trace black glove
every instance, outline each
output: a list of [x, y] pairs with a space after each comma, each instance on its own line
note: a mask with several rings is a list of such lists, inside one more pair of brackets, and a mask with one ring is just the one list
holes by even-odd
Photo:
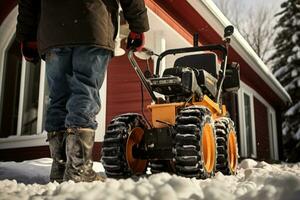
[[126, 47], [127, 49], [132, 48], [133, 48], [138, 51], [141, 51], [143, 49], [145, 41], [145, 38], [144, 33], [142, 33], [130, 32], [127, 39], [127, 47]]
[[21, 51], [26, 61], [36, 64], [39, 62], [40, 58], [37, 47], [37, 42], [35, 41], [32, 41], [28, 42], [21, 42]]

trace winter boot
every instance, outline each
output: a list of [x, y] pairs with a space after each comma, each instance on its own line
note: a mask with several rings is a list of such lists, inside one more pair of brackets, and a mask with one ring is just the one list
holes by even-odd
[[47, 135], [47, 141], [49, 141], [49, 147], [51, 156], [53, 160], [51, 168], [50, 177], [50, 181], [52, 182], [56, 181], [60, 184], [63, 180], [64, 173], [65, 169], [66, 159], [65, 147], [66, 143], [66, 132], [65, 130], [63, 131], [58, 131], [48, 132]]
[[76, 129], [72, 128], [67, 130], [66, 148], [67, 160], [66, 169], [64, 175], [64, 181], [72, 180], [75, 182], [86, 182], [99, 181], [103, 181], [106, 179], [98, 174], [92, 169], [93, 165], [92, 157], [93, 143], [94, 145], [95, 132], [93, 129], [85, 128], [78, 128]]

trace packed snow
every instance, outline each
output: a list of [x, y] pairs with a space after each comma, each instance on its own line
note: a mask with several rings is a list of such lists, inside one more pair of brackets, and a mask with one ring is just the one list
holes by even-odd
[[[221, 173], [218, 173], [212, 178], [204, 180], [191, 179], [165, 173], [161, 173], [157, 174], [118, 180], [108, 178], [105, 182], [79, 183], [75, 183], [71, 181], [58, 184], [57, 182], [49, 183], [49, 177], [50, 167], [52, 160], [49, 158], [34, 160], [17, 163], [15, 162], [0, 162], [0, 200], [5, 199], [30, 199], [34, 200], [45, 199], [81, 199], [134, 200], [160, 200], [177, 200], [199, 200], [203, 199], [216, 200], [247, 199], [267, 200], [268, 199], [277, 200], [281, 199], [288, 200], [300, 200], [300, 163], [296, 164], [269, 164], [265, 162], [258, 162], [251, 159], [246, 159], [241, 162], [236, 176], [225, 176]], [[104, 174], [104, 170], [100, 162], [94, 162], [94, 170], [100, 173]]]

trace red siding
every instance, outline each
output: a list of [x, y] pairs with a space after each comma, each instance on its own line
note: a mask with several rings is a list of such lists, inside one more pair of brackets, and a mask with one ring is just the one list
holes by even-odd
[[254, 97], [254, 105], [255, 127], [256, 137], [257, 151], [257, 155], [258, 159], [262, 159], [266, 160], [266, 159], [270, 160], [270, 145], [269, 141], [270, 141], [269, 135], [268, 122], [268, 116], [267, 107]]

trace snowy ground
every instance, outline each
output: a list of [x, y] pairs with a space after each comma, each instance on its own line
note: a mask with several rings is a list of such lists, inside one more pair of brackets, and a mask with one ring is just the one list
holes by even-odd
[[[191, 200], [198, 200], [202, 199], [217, 200], [243, 199], [272, 200], [282, 199], [287, 200], [300, 200], [300, 163], [294, 164], [271, 165], [265, 162], [259, 162], [249, 159], [244, 160], [239, 164], [238, 176], [225, 176], [218, 172], [214, 178], [203, 180], [190, 179], [164, 173], [154, 175], [136, 180], [131, 179], [119, 180], [109, 179], [105, 182], [81, 183], [67, 182], [60, 184], [56, 183], [48, 183], [48, 176], [52, 159], [46, 158], [37, 160], [27, 161], [19, 163], [11, 162], [0, 162], [0, 200], [5, 199], [29, 199], [33, 200], [46, 199], [82, 199], [87, 200], [91, 199], [124, 200], [140, 200], [161, 199], [174, 200], [178, 199]], [[95, 161], [94, 168], [97, 172], [103, 173], [103, 166]]]

